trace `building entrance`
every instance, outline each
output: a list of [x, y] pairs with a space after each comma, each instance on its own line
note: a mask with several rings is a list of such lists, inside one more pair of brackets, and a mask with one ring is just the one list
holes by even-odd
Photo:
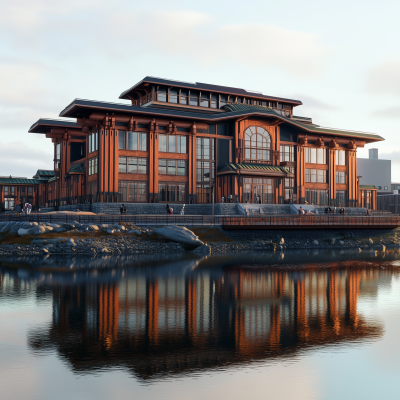
[[244, 202], [252, 203], [257, 204], [273, 204], [273, 199], [274, 179], [268, 178], [244, 178], [243, 199]]

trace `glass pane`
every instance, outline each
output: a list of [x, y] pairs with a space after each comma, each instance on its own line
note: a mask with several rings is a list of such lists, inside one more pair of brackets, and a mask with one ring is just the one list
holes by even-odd
[[128, 173], [137, 173], [137, 158], [135, 157], [129, 157], [128, 160]]
[[168, 185], [167, 194], [167, 201], [170, 202], [175, 202], [176, 200], [176, 195], [175, 197], [176, 191], [176, 186], [174, 185]]
[[166, 201], [166, 185], [164, 184], [159, 184], [159, 201]]
[[210, 157], [210, 139], [208, 138], [203, 138], [203, 159], [209, 159]]
[[315, 148], [311, 148], [310, 151], [311, 160], [310, 163], [317, 163], [317, 154], [316, 150], [318, 149]]
[[131, 150], [138, 150], [138, 133], [136, 132], [128, 132], [128, 149]]
[[166, 168], [166, 164], [167, 166], [166, 160], [160, 159], [159, 162], [159, 174], [165, 175], [167, 173]]
[[136, 183], [134, 182], [130, 182], [129, 185], [128, 196], [128, 201], [136, 201]]
[[139, 158], [138, 161], [138, 173], [141, 174], [146, 174], [147, 172], [147, 159], [145, 158]]
[[168, 175], [176, 175], [176, 160], [168, 160]]
[[125, 149], [125, 131], [119, 131], [118, 136], [119, 134], [119, 149]]
[[140, 150], [145, 151], [147, 151], [147, 134], [145, 133], [140, 133], [141, 139], [141, 146]]
[[167, 152], [167, 136], [165, 135], [159, 135], [159, 151], [162, 152]]
[[[121, 173], [125, 173], [127, 172], [126, 157], [119, 157], [119, 172]], [[94, 173], [93, 168], [94, 167], [93, 163], [94, 159], [92, 159], [92, 174]]]
[[175, 153], [176, 153], [176, 136], [168, 136], [168, 152]]
[[186, 162], [184, 161], [178, 161], [178, 171], [177, 171], [179, 176], [185, 176], [186, 174]]
[[186, 136], [180, 136], [180, 140], [179, 153], [186, 153]]

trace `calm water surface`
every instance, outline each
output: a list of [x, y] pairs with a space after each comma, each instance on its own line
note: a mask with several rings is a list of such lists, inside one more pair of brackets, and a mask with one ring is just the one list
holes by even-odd
[[117, 257], [95, 259], [79, 258], [19, 258], [0, 259], [0, 378], [1, 398], [8, 399], [247, 399], [400, 399], [400, 255], [396, 253], [376, 256], [368, 252], [326, 252], [315, 250], [309, 252], [259, 253], [202, 258], [191, 254]]

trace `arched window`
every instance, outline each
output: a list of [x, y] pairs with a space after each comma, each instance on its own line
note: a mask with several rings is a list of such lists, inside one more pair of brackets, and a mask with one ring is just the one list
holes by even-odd
[[270, 148], [271, 150], [271, 139], [269, 133], [265, 129], [261, 127], [252, 126], [245, 130], [245, 160], [267, 161], [271, 160]]

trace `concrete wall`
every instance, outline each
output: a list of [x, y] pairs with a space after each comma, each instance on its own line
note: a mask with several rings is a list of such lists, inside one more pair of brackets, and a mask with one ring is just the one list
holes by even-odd
[[[391, 160], [370, 159], [362, 158], [357, 158], [357, 176], [361, 176], [360, 185], [375, 185], [378, 189], [379, 193], [391, 193]], [[385, 191], [385, 186], [387, 188]]]

